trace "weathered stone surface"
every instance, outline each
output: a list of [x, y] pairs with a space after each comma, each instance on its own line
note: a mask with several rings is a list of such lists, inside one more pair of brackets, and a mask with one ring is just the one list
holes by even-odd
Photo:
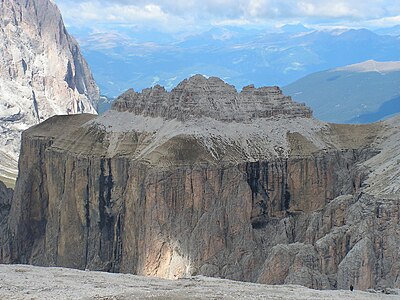
[[215, 299], [228, 300], [234, 299], [249, 300], [257, 299], [270, 300], [341, 300], [345, 299], [358, 300], [398, 300], [398, 291], [393, 289], [386, 289], [382, 291], [371, 290], [367, 292], [357, 290], [319, 291], [295, 285], [283, 286], [275, 286], [234, 281], [223, 279], [198, 276], [177, 280], [168, 280], [159, 278], [138, 276], [130, 274], [111, 274], [103, 272], [95, 272], [61, 268], [47, 268], [24, 265], [0, 265], [0, 276], [3, 287], [0, 291], [0, 298], [25, 300], [38, 299], [55, 299], [59, 300], [82, 299], [115, 299], [122, 300], [145, 299], [182, 300], [190, 299], [203, 300]]
[[[9, 218], [8, 236], [2, 239], [2, 261], [132, 273], [172, 278], [200, 274], [269, 284], [300, 284], [315, 288], [348, 288], [351, 283], [357, 289], [399, 288], [400, 203], [398, 194], [382, 195], [379, 189], [371, 189], [366, 182], [379, 176], [371, 167], [376, 161], [388, 163], [396, 158], [386, 145], [399, 138], [398, 119], [371, 125], [332, 125], [322, 123], [305, 116], [282, 115], [228, 123], [209, 116], [168, 120], [167, 116], [148, 116], [130, 112], [113, 110], [101, 117], [85, 115], [53, 118], [24, 132], [19, 166], [21, 170]], [[390, 138], [383, 132], [394, 132]]]
[[162, 87], [158, 85], [152, 88], [146, 89], [139, 93], [129, 90], [119, 97], [113, 104], [114, 109], [120, 111], [128, 111], [146, 116], [183, 120], [204, 117], [210, 117], [217, 120], [226, 121], [248, 121], [255, 118], [270, 117], [280, 115], [307, 117], [311, 117], [312, 113], [311, 109], [302, 104], [297, 103], [292, 101], [291, 97], [284, 96], [281, 90], [277, 87], [268, 87], [256, 88], [252, 85], [245, 87], [239, 94], [235, 88], [216, 77], [205, 78], [201, 75], [197, 75], [183, 81], [169, 93]]
[[60, 13], [54, 2], [50, 0], [7, 0], [0, 2], [0, 148], [0, 179], [10, 186], [14, 184], [17, 171], [17, 163], [20, 146], [20, 138], [21, 132], [31, 126], [39, 123], [54, 115], [82, 113], [96, 113], [96, 103], [99, 97], [99, 92], [88, 66], [81, 54], [79, 45], [67, 32]]
[[9, 188], [8, 189], [4, 183], [0, 181], [0, 221], [4, 221], [7, 216], [8, 216], [11, 205], [13, 193], [13, 190]]
[[9, 188], [1, 181], [0, 182], [0, 257], [3, 257], [3, 241], [7, 239], [8, 239], [8, 223], [7, 225], [9, 213], [11, 206], [13, 194], [13, 190]]

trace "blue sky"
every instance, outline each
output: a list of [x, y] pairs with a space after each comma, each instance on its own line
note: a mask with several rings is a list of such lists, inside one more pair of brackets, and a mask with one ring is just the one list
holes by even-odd
[[[77, 39], [103, 94], [113, 97], [132, 87], [136, 90], [159, 84], [169, 89], [185, 78], [195, 74], [218, 76], [239, 88], [252, 83], [257, 86], [270, 85], [284, 86], [311, 73], [372, 59], [380, 61], [400, 60], [400, 26], [392, 29], [375, 29], [400, 25], [400, 0], [185, 0], [78, 0], [53, 0], [58, 4], [69, 32]], [[372, 30], [349, 30], [364, 28]], [[288, 24], [295, 25], [281, 27]]]
[[115, 0], [111, 1], [97, 0], [55, 0], [61, 10], [67, 26], [77, 26], [97, 29], [106, 27], [111, 28], [131, 27], [153, 29], [163, 32], [190, 32], [202, 31], [214, 26], [229, 25], [244, 27], [274, 27], [286, 24], [301, 23], [314, 27], [364, 27], [369, 28], [388, 27], [400, 24], [400, 1], [396, 0], [292, 0], [178, 0], [171, 1], [165, 0]]

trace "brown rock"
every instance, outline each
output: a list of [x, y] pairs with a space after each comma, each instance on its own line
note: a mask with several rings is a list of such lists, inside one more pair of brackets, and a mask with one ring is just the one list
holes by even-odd
[[9, 220], [9, 239], [2, 246], [2, 261], [131, 273], [172, 278], [200, 274], [254, 282], [278, 284], [300, 284], [315, 288], [349, 288], [351, 283], [357, 289], [399, 287], [399, 198], [387, 198], [371, 193], [365, 193], [365, 180], [376, 175], [367, 168], [372, 160], [386, 151], [379, 153], [381, 142], [371, 143], [388, 128], [381, 123], [361, 126], [344, 126], [324, 124], [310, 118], [287, 115], [260, 118], [236, 124], [223, 122], [209, 116], [179, 121], [115, 110], [101, 117], [86, 116], [55, 117], [24, 132], [20, 162], [21, 175], [18, 180]]

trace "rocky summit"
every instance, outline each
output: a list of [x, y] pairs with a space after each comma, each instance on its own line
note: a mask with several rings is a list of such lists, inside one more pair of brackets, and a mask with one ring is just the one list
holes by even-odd
[[95, 113], [96, 102], [99, 97], [99, 92], [86, 62], [82, 56], [78, 44], [67, 32], [58, 9], [52, 0], [1, 0], [0, 5], [0, 144], [0, 179], [12, 186], [17, 173], [17, 161], [20, 148], [20, 136], [21, 132], [31, 126], [39, 123], [54, 115], [60, 114], [89, 113]]
[[347, 125], [327, 124], [313, 119], [310, 109], [284, 96], [277, 87], [256, 88], [249, 86], [239, 92], [219, 79], [194, 76], [167, 93], [160, 85], [137, 93], [129, 90], [115, 102], [112, 109], [103, 116], [83, 115], [54, 117], [23, 132], [18, 179], [6, 226], [1, 237], [1, 262], [67, 267], [173, 278], [202, 275], [269, 284], [298, 284], [317, 289], [347, 289], [352, 285], [357, 289], [383, 289], [400, 287], [400, 207], [399, 194], [400, 128], [399, 117], [370, 125]]
[[311, 117], [312, 113], [310, 109], [301, 104], [293, 102], [291, 98], [283, 95], [279, 87], [270, 87], [256, 88], [252, 85], [246, 87], [238, 94], [234, 86], [229, 85], [217, 77], [206, 78], [201, 75], [196, 75], [182, 82], [169, 93], [162, 87], [158, 85], [152, 88], [146, 89], [139, 93], [129, 90], [117, 99], [113, 109], [121, 112], [127, 111], [146, 116], [155, 117], [161, 117], [165, 119], [176, 119], [181, 121], [185, 121], [192, 118], [209, 117], [216, 120], [232, 122], [250, 121], [255, 118], [271, 117], [277, 115], [285, 115]]

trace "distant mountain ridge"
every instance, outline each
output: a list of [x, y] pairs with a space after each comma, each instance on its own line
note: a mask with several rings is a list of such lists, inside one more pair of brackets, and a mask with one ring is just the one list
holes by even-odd
[[120, 28], [116, 31], [93, 32], [87, 29], [72, 26], [69, 28], [79, 40], [103, 94], [113, 98], [132, 87], [137, 91], [158, 84], [170, 89], [185, 78], [197, 74], [216, 76], [228, 81], [238, 89], [253, 83], [257, 86], [273, 85], [284, 86], [312, 73], [369, 60], [384, 61], [400, 61], [400, 39], [395, 35], [378, 34], [366, 29], [340, 29], [318, 30], [298, 24], [268, 30], [230, 26], [214, 27], [207, 31], [187, 36], [176, 34], [158, 32], [150, 29], [144, 31], [133, 28]]
[[292, 96], [295, 100], [304, 102], [312, 108], [316, 117], [325, 121], [340, 123], [368, 123], [378, 121], [400, 112], [400, 62], [396, 61], [378, 62], [373, 60], [369, 60], [364, 62], [314, 73], [304, 77], [293, 83], [283, 87], [284, 92]]

